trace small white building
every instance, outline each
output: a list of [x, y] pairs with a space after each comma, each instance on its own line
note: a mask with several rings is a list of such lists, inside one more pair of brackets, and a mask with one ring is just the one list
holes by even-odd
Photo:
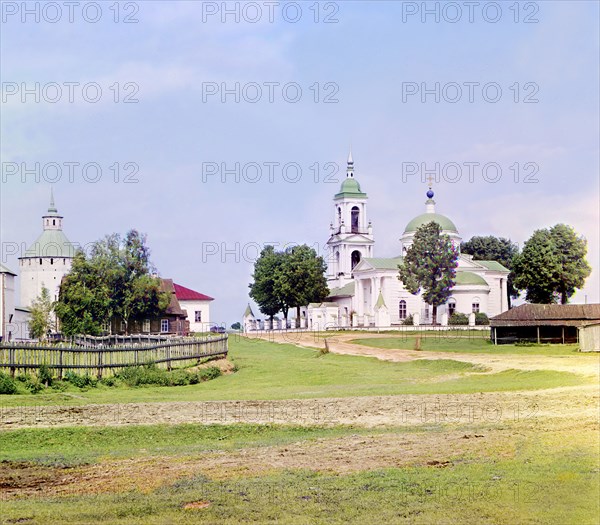
[[176, 297], [182, 309], [187, 312], [187, 319], [189, 323], [189, 331], [197, 333], [206, 332], [210, 331], [210, 304], [214, 299], [211, 297], [178, 284], [173, 283]]

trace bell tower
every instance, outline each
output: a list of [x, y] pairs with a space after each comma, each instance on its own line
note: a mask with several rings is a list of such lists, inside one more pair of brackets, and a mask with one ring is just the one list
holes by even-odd
[[333, 198], [334, 218], [330, 226], [330, 237], [327, 243], [329, 256], [328, 265], [328, 279], [330, 287], [341, 287], [351, 282], [353, 269], [364, 257], [373, 257], [373, 248], [374, 242], [371, 222], [367, 219], [367, 194], [362, 191], [360, 185], [355, 177], [355, 168], [351, 151], [347, 163], [347, 173], [339, 191]]

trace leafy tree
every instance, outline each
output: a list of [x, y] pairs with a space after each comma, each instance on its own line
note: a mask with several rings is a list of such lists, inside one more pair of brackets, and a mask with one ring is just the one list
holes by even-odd
[[409, 292], [416, 296], [423, 288], [422, 298], [425, 302], [433, 307], [432, 312], [433, 324], [436, 324], [437, 316], [437, 307], [446, 302], [455, 283], [454, 279], [458, 262], [458, 250], [453, 244], [448, 235], [442, 234], [439, 224], [433, 221], [419, 227], [414, 235], [413, 242], [399, 266], [399, 278]]
[[160, 278], [153, 276], [154, 270], [149, 261], [149, 250], [146, 244], [146, 237], [135, 230], [130, 230], [123, 241], [118, 234], [109, 235], [93, 244], [89, 258], [81, 251], [76, 254], [71, 271], [64, 277], [56, 310], [62, 324], [63, 333], [70, 335], [81, 333], [93, 335], [99, 335], [102, 331], [103, 324], [114, 318], [123, 319], [128, 333], [131, 320], [139, 321], [149, 317], [156, 317], [166, 310], [170, 301], [169, 295], [160, 290]]
[[491, 260], [499, 262], [510, 271], [507, 280], [507, 298], [509, 309], [511, 305], [511, 299], [517, 299], [519, 292], [514, 285], [513, 259], [519, 252], [518, 246], [509, 239], [490, 236], [474, 236], [468, 241], [461, 244], [461, 252], [467, 254], [473, 255], [473, 260]]
[[261, 312], [270, 318], [270, 328], [272, 329], [274, 316], [283, 308], [283, 304], [279, 288], [279, 279], [283, 258], [281, 252], [276, 252], [273, 246], [266, 246], [262, 251], [254, 266], [254, 272], [252, 276], [253, 282], [249, 285], [250, 289], [249, 295], [257, 304]]
[[240, 322], [236, 322], [232, 324], [231, 327], [232, 330], [241, 330], [241, 324]]
[[[283, 303], [289, 307], [296, 307], [296, 328], [300, 328], [300, 308], [312, 302], [321, 302], [328, 296], [329, 292], [325, 275], [326, 269], [326, 264], [323, 257], [317, 255], [315, 250], [306, 245], [289, 247], [284, 254], [279, 283]], [[287, 322], [287, 311], [283, 310], [284, 316]]]
[[29, 323], [30, 333], [31, 337], [41, 340], [46, 340], [52, 325], [52, 314], [54, 307], [53, 303], [51, 300], [49, 290], [43, 286], [40, 294], [33, 302], [30, 308], [30, 314], [31, 318]]
[[515, 286], [526, 290], [526, 299], [530, 302], [548, 304], [559, 302], [565, 305], [578, 288], [584, 287], [585, 279], [591, 274], [591, 268], [586, 260], [587, 250], [587, 243], [585, 239], [577, 234], [572, 227], [564, 224], [558, 224], [550, 229], [544, 229], [536, 230], [524, 246], [521, 254], [516, 257], [514, 262]]

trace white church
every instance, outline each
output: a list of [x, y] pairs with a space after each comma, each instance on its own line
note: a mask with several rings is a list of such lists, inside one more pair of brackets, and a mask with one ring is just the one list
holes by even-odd
[[[390, 327], [402, 325], [410, 315], [414, 325], [432, 324], [432, 308], [423, 301], [421, 294], [413, 295], [406, 289], [398, 278], [399, 272], [398, 268], [419, 227], [432, 221], [439, 224], [443, 233], [449, 236], [454, 245], [460, 249], [461, 238], [457, 227], [448, 217], [436, 212], [434, 193], [430, 186], [425, 204], [425, 212], [408, 222], [401, 237], [398, 256], [391, 258], [376, 258], [373, 227], [368, 218], [368, 197], [355, 177], [354, 162], [350, 153], [347, 166], [347, 174], [338, 193], [333, 198], [333, 221], [330, 225], [328, 248], [328, 285], [331, 293], [325, 303], [308, 305], [302, 312], [301, 327], [312, 329], [359, 327]], [[468, 314], [481, 312], [491, 317], [507, 310], [507, 278], [510, 271], [496, 261], [474, 261], [470, 255], [460, 254], [454, 287], [446, 304], [437, 308], [437, 322], [445, 325], [453, 312]], [[251, 310], [247, 309], [244, 318], [245, 330], [257, 329], [258, 325]]]

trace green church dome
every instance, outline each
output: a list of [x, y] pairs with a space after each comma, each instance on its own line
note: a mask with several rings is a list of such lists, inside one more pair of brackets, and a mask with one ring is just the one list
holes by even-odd
[[414, 232], [421, 226], [431, 222], [436, 222], [445, 231], [456, 232], [457, 234], [458, 231], [454, 223], [446, 216], [436, 213], [425, 213], [416, 217], [409, 222], [406, 227], [404, 233]]
[[337, 198], [342, 197], [355, 197], [364, 198], [368, 196], [361, 191], [360, 185], [356, 179], [352, 177], [347, 177], [341, 184], [340, 192], [334, 196]]

